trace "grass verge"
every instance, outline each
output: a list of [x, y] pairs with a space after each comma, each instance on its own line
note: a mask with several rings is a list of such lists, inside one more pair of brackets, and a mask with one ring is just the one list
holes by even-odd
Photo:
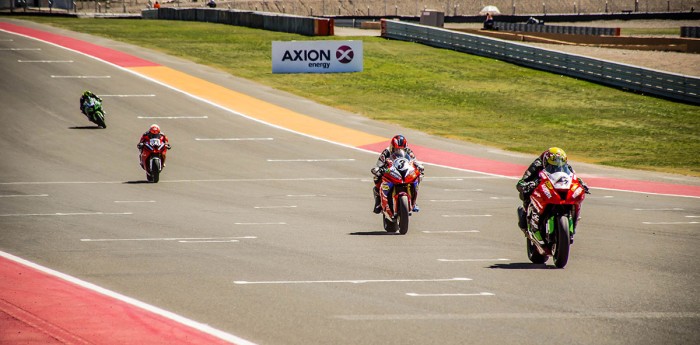
[[317, 38], [216, 24], [171, 21], [52, 18], [37, 17], [30, 20], [146, 47], [221, 69], [226, 72], [374, 119], [402, 125], [436, 135], [536, 155], [549, 146], [563, 147], [574, 160], [613, 166], [700, 176], [700, 107], [634, 94], [572, 78], [525, 68], [491, 59], [404, 42], [386, 40], [378, 37], [344, 37], [336, 39], [362, 40], [364, 45], [364, 72], [344, 74], [271, 74], [271, 41], [278, 40], [308, 40]]

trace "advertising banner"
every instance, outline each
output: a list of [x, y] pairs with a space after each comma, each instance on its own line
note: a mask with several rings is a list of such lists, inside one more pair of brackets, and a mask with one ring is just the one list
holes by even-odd
[[363, 71], [363, 48], [362, 41], [272, 41], [272, 73], [326, 73], [359, 72]]

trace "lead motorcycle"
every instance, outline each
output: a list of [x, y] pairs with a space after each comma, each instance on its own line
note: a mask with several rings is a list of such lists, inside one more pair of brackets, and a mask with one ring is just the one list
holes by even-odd
[[520, 217], [522, 212], [526, 212], [526, 223], [527, 229], [522, 229], [526, 237], [527, 253], [529, 260], [536, 264], [544, 264], [552, 255], [556, 268], [562, 268], [567, 264], [571, 245], [574, 237], [582, 203], [585, 198], [586, 191], [579, 181], [574, 172], [569, 169], [568, 165], [562, 166], [550, 166], [539, 172], [539, 183], [530, 196], [530, 204], [527, 211], [519, 206], [518, 211]]
[[93, 97], [89, 97], [84, 107], [84, 113], [89, 120], [95, 124], [101, 127], [106, 128], [105, 118], [105, 114], [102, 108], [102, 103], [100, 100]]
[[161, 172], [163, 168], [163, 157], [167, 151], [171, 148], [171, 145], [164, 142], [159, 138], [152, 138], [147, 142], [139, 145], [141, 152], [140, 156], [141, 162], [141, 166], [146, 172], [146, 177], [149, 182], [157, 183]]
[[400, 234], [405, 234], [408, 232], [409, 220], [417, 198], [417, 188], [422, 175], [415, 163], [415, 159], [411, 158], [404, 150], [398, 150], [391, 155], [387, 161], [387, 166], [381, 175], [382, 180], [379, 193], [381, 203], [384, 229], [388, 232], [394, 233], [398, 230]]

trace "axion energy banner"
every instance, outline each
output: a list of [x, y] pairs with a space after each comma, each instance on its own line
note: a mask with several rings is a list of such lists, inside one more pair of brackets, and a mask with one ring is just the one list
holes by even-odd
[[327, 73], [350, 72], [359, 72], [363, 71], [363, 48], [362, 41], [272, 41], [272, 73]]

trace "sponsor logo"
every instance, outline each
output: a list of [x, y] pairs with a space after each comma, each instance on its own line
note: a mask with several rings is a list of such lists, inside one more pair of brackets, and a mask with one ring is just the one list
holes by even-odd
[[347, 46], [348, 45], [343, 45], [338, 48], [336, 52], [336, 58], [340, 63], [345, 64], [349, 63], [353, 60], [354, 56], [354, 52], [351, 47]]

